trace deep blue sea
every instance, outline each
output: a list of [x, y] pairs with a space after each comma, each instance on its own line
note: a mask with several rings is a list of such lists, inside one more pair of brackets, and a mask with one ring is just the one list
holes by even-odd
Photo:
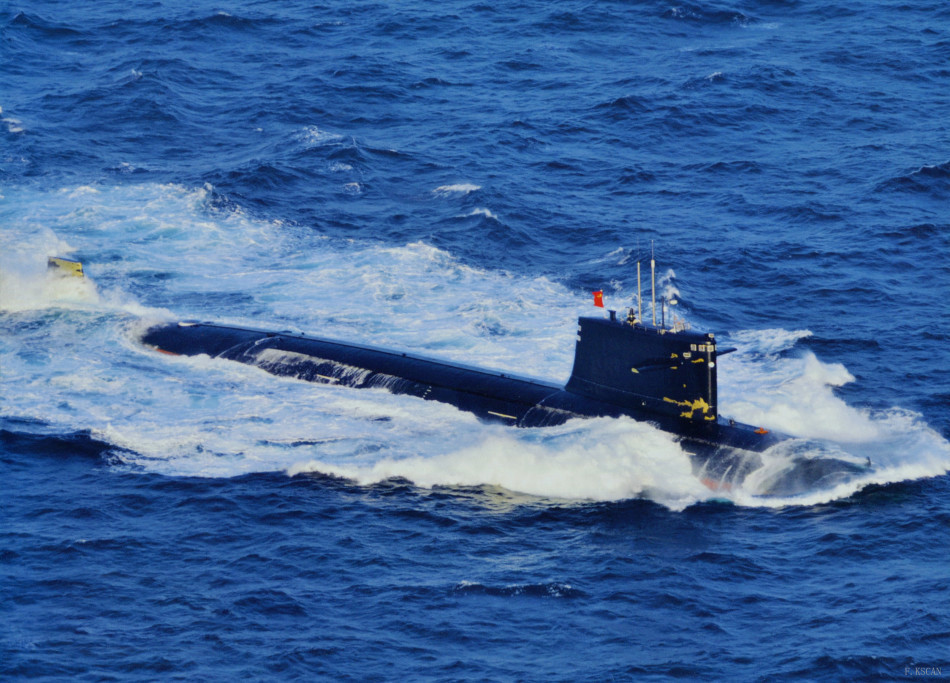
[[[944, 0], [802, 0], [408, 1], [4, 0], [0, 16], [0, 679], [66, 680], [635, 681], [914, 680], [950, 677], [950, 5]], [[534, 431], [484, 423], [452, 407], [388, 392], [311, 384], [224, 360], [156, 355], [139, 339], [156, 320], [198, 319], [311, 333], [561, 381], [571, 373], [577, 315], [597, 315], [590, 292], [602, 289], [610, 309], [633, 305], [640, 259], [646, 284], [652, 246], [661, 292], [677, 300], [675, 315], [738, 350], [719, 363], [721, 414], [795, 436], [795, 458], [833, 453], [874, 467], [851, 481], [779, 497], [765, 483], [789, 467], [789, 452], [766, 453], [762, 467], [729, 491], [706, 488], [676, 439], [646, 423], [595, 418]], [[50, 255], [82, 260], [85, 280], [48, 273]]]

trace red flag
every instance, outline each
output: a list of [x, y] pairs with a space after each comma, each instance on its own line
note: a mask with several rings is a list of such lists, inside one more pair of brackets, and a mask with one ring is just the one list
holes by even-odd
[[597, 291], [593, 292], [594, 299], [594, 303], [595, 307], [604, 308], [603, 293], [602, 289]]

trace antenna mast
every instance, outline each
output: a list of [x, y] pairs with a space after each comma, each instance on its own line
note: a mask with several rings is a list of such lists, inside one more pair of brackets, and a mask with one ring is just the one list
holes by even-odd
[[651, 242], [651, 293], [653, 326], [657, 327], [656, 318], [655, 282], [655, 270], [654, 247], [653, 239]]
[[641, 278], [641, 270], [640, 255], [639, 238], [638, 241], [637, 273], [638, 287], [638, 293], [637, 297], [638, 309], [637, 319], [642, 325], [642, 301]]

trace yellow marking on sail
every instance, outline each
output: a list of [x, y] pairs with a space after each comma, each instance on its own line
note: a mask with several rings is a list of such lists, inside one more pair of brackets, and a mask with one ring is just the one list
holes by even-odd
[[692, 363], [696, 364], [697, 363], [703, 363], [704, 361], [704, 359], [703, 358], [699, 358], [697, 359], [692, 361]]
[[517, 417], [515, 416], [504, 414], [492, 411], [487, 411], [488, 413], [489, 414], [504, 418], [515, 420], [517, 420]]
[[[678, 401], [664, 396], [663, 400], [666, 402], [681, 406], [687, 408], [687, 410], [681, 413], [680, 416], [689, 419], [693, 419], [693, 413], [697, 410], [701, 410], [703, 415], [707, 415], [710, 408], [709, 404], [701, 397], [693, 401]], [[707, 419], [716, 419], [713, 417], [711, 418], [707, 416]]]

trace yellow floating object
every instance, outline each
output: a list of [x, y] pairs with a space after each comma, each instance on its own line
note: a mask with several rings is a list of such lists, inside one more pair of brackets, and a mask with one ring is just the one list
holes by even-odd
[[64, 274], [79, 277], [84, 277], [83, 266], [79, 261], [57, 257], [48, 257], [48, 269], [53, 269], [61, 272]]

